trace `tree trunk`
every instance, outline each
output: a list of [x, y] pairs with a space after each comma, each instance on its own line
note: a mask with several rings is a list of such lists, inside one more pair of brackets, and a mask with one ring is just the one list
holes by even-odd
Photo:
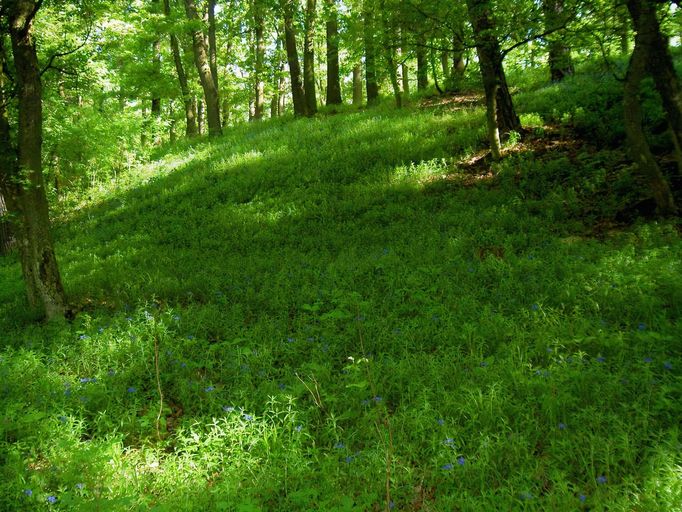
[[385, 6], [384, 0], [380, 0], [380, 8], [382, 27], [382, 42], [384, 49], [387, 66], [397, 108], [402, 108], [402, 93], [397, 73], [397, 65], [395, 59], [395, 54], [393, 37], [393, 29], [388, 18], [390, 15]]
[[631, 57], [624, 87], [624, 118], [629, 150], [640, 172], [648, 182], [660, 215], [671, 215], [676, 213], [676, 206], [668, 184], [652, 154], [642, 126], [642, 115], [640, 95], [640, 85], [646, 75], [647, 57], [646, 47], [641, 44], [642, 36], [638, 33], [635, 40], [635, 48]]
[[296, 42], [296, 35], [294, 23], [294, 0], [281, 0], [281, 7], [283, 14], [284, 22], [285, 44], [290, 74], [294, 112], [295, 116], [305, 116], [307, 112], [305, 95], [303, 86]]
[[[649, 0], [628, 0], [628, 9], [632, 18], [636, 33], [635, 42], [635, 47], [641, 47], [641, 51], [644, 53], [648, 72], [653, 76], [655, 86], [661, 97], [662, 102], [671, 131], [674, 146], [679, 154], [682, 143], [682, 91], [669, 49], [667, 38], [662, 34], [656, 12], [656, 2]], [[678, 169], [682, 174], [682, 163], [678, 158]]]
[[[521, 132], [521, 123], [514, 109], [512, 100], [507, 84], [502, 61], [503, 57], [495, 31], [489, 0], [466, 0], [470, 19], [472, 25], [486, 98], [487, 109], [495, 108], [495, 119], [498, 132], [501, 137], [512, 131]], [[493, 132], [489, 129], [491, 146], [495, 147], [496, 141]], [[493, 113], [488, 111], [488, 118], [493, 119]], [[495, 102], [489, 97], [495, 94]]]
[[[151, 112], [152, 116], [152, 128], [153, 134], [152, 139], [156, 145], [160, 145], [161, 141], [160, 133], [158, 130], [158, 121], [161, 116], [161, 100], [158, 89], [158, 85], [161, 77], [161, 42], [159, 37], [152, 42], [153, 55], [152, 60], [153, 75], [151, 80], [152, 84]], [[152, 13], [156, 14], [159, 9], [159, 0], [152, 0]]]
[[425, 91], [428, 87], [428, 61], [424, 37], [420, 35], [416, 49], [417, 67], [417, 87], [418, 91]]
[[204, 103], [202, 98], [196, 99], [197, 116], [197, 126], [198, 134], [200, 135], [204, 133]]
[[17, 159], [10, 146], [9, 129], [4, 112], [5, 98], [1, 98], [0, 125], [0, 140], [3, 154], [0, 169], [0, 190], [11, 213], [15, 215], [18, 221], [15, 225], [16, 234], [23, 274], [26, 284], [29, 306], [43, 312], [48, 319], [64, 316], [66, 309], [66, 300], [52, 243], [48, 208], [42, 172], [41, 152], [42, 148], [42, 106], [40, 72], [32, 32], [33, 18], [41, 4], [31, 0], [17, 0], [5, 6], [9, 21], [9, 28], [15, 67], [18, 104]]
[[217, 63], [217, 47], [216, 34], [215, 11], [215, 0], [208, 0], [207, 4], [208, 24], [208, 45], [209, 63], [214, 84], [215, 90], [219, 92], [218, 70]]
[[367, 100], [368, 106], [377, 104], [379, 100], [379, 88], [377, 78], [376, 62], [374, 17], [373, 10], [374, 6], [370, 4], [370, 0], [364, 0], [363, 5], [363, 32], [365, 52], [365, 73]]
[[[220, 121], [220, 108], [218, 90], [216, 86], [217, 80], [217, 76], [213, 75], [210, 62], [208, 49], [202, 31], [197, 28], [192, 28], [194, 60], [200, 79], [206, 103], [209, 136], [218, 136], [222, 134], [222, 127]], [[187, 14], [190, 21], [197, 23], [200, 19], [197, 12], [194, 0], [184, 0]]]
[[263, 116], [264, 104], [264, 93], [263, 66], [265, 51], [264, 28], [264, 18], [259, 0], [255, 0], [253, 5], [254, 13], [254, 32], [255, 40], [254, 44], [255, 52], [255, 66], [254, 70], [255, 94], [254, 113], [253, 120], [261, 120]]
[[306, 0], [304, 31], [304, 90], [305, 94], [307, 115], [314, 115], [317, 111], [317, 106], [315, 76], [314, 41], [316, 14], [316, 0]]
[[353, 68], [352, 77], [353, 95], [352, 104], [357, 107], [361, 107], [363, 102], [362, 72], [362, 68], [361, 64], [356, 64]]
[[408, 46], [407, 29], [403, 26], [400, 31], [400, 45], [401, 43], [400, 53], [402, 72], [402, 91], [407, 98], [410, 94], [409, 77], [408, 53], [409, 54]]
[[327, 4], [328, 15], [326, 23], [326, 42], [327, 80], [326, 105], [342, 104], [342, 99], [340, 81], [339, 50], [338, 15], [336, 4], [336, 0], [326, 0]]
[[[196, 115], [196, 102], [194, 97], [190, 91], [186, 73], [185, 72], [178, 39], [174, 33], [170, 33], [170, 46], [181, 91], [185, 114], [186, 124], [185, 135], [189, 138], [197, 136]], [[169, 18], [171, 13], [169, 0], [164, 0], [164, 14]]]
[[[552, 82], [559, 82], [565, 77], [573, 74], [574, 70], [571, 57], [571, 50], [563, 41], [562, 35], [556, 33], [547, 37], [548, 41], [548, 59], [550, 70], [550, 74]], [[542, 5], [546, 30], [551, 30], [565, 23], [566, 19], [566, 15], [564, 7], [564, 0], [542, 0]]]
[[465, 54], [464, 42], [464, 32], [463, 19], [458, 33], [454, 34], [452, 39], [453, 55], [452, 67], [449, 78], [446, 85], [446, 89], [450, 92], [459, 92], [461, 88], [461, 84], [463, 79], [466, 66], [464, 58]]

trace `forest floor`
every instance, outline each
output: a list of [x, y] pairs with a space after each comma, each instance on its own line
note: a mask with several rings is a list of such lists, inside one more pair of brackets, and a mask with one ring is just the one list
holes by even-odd
[[552, 510], [673, 511], [682, 509], [682, 344], [682, 246], [675, 222], [627, 218], [621, 213], [646, 200], [620, 150], [603, 147], [593, 150], [575, 134], [540, 122], [529, 99], [522, 119], [531, 131], [508, 143], [504, 161], [493, 164], [484, 158], [484, 115], [475, 100], [449, 107], [434, 104], [398, 111], [386, 108], [299, 120], [283, 119], [236, 127], [220, 139], [187, 142], [160, 150], [154, 161], [87, 192], [73, 193], [54, 206], [57, 252], [67, 290], [79, 313], [73, 322], [37, 324], [26, 308], [19, 268], [13, 257], [0, 258], [0, 510], [197, 510], [262, 511], [429, 510]]

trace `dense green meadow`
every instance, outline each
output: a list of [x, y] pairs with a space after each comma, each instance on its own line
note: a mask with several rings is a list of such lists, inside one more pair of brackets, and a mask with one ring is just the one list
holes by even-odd
[[[616, 100], [612, 111], [594, 110], [619, 85], [607, 74], [586, 73], [552, 86], [523, 85], [517, 96], [528, 132], [521, 143], [511, 140], [501, 164], [478, 161], [485, 139], [484, 112], [479, 103], [416, 100], [407, 109], [329, 110], [312, 119], [278, 119], [234, 127], [218, 140], [201, 139], [158, 149], [146, 164], [53, 202], [56, 249], [68, 295], [79, 309], [73, 322], [37, 323], [28, 311], [16, 256], [0, 258], [0, 510], [162, 510], [290, 511], [403, 510], [445, 511], [548, 510], [673, 511], [682, 509], [682, 246], [676, 221], [651, 220], [635, 213], [643, 198], [626, 156], [611, 143], [623, 137], [608, 116], [621, 114]], [[528, 145], [553, 135], [557, 148], [533, 156]], [[578, 136], [593, 142], [561, 148]]]

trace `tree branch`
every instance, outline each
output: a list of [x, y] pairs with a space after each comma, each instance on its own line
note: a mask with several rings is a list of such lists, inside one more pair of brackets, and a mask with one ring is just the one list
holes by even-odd
[[67, 56], [71, 54], [75, 53], [84, 47], [88, 42], [91, 34], [92, 28], [92, 24], [90, 24], [85, 38], [81, 44], [75, 48], [64, 52], [55, 53], [49, 58], [48, 62], [44, 68], [40, 72], [41, 77], [47, 70], [52, 69], [58, 70], [63, 73], [75, 75], [77, 73], [70, 73], [65, 71], [64, 69], [55, 67], [53, 63], [55, 59]]

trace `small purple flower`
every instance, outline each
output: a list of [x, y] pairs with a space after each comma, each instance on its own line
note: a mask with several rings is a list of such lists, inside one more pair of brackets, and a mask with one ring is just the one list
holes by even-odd
[[181, 368], [186, 368], [187, 366], [188, 365], [184, 362], [183, 362], [180, 364]]
[[223, 408], [222, 408], [224, 412], [232, 412], [236, 409], [232, 406], [223, 406]]
[[437, 421], [438, 425], [443, 426], [445, 424], [445, 420], [441, 418], [437, 419]]
[[444, 444], [447, 446], [454, 446], [454, 439], [452, 438], [446, 438], [443, 443]]
[[84, 340], [89, 338], [90, 337], [84, 334], [81, 334], [79, 337], [80, 340]]
[[100, 334], [104, 332], [104, 327], [100, 327], [99, 326], [98, 331]]
[[342, 442], [337, 442], [334, 446], [335, 449], [341, 449], [345, 448], [345, 444]]
[[603, 475], [601, 475], [596, 478], [597, 483], [602, 485], [607, 483], [607, 477]]
[[638, 329], [639, 331], [643, 331], [647, 329], [647, 325], [645, 323], [641, 322], [638, 325]]
[[579, 495], [579, 499], [581, 502], [585, 502], [587, 498], [586, 495], [582, 494]]
[[129, 393], [131, 394], [136, 392], [137, 390], [137, 388], [131, 386], [127, 388], [127, 393]]
[[195, 336], [193, 335], [188, 335], [187, 338], [189, 340], [194, 340], [195, 338]]
[[301, 432], [303, 428], [303, 426], [299, 424], [299, 425], [296, 426], [295, 429], [297, 432]]
[[128, 322], [132, 322], [133, 320], [133, 318], [129, 316], [127, 316], [126, 319]]
[[242, 413], [243, 418], [247, 421], [253, 421], [255, 417], [249, 414], [244, 413], [243, 415]]
[[209, 386], [205, 388], [205, 392], [209, 393], [210, 392], [214, 391], [215, 389], [215, 387], [213, 386]]
[[522, 492], [519, 497], [522, 501], [531, 500], [535, 497], [534, 496], [532, 493], [528, 492]]
[[650, 363], [654, 360], [650, 357], [645, 357], [644, 360], [645, 363]]
[[465, 462], [465, 458], [463, 456], [459, 456], [457, 459], [457, 461], [458, 465], [463, 466], [464, 466]]
[[452, 470], [454, 468], [453, 464], [449, 463], [442, 466], [441, 465], [441, 469], [446, 470]]
[[539, 309], [539, 305], [535, 303], [533, 305], [532, 303], [531, 309], [534, 311], [538, 311]]
[[663, 364], [664, 368], [667, 370], [672, 370], [673, 368], [672, 362], [668, 361], [665, 361]]
[[481, 367], [486, 367], [488, 366], [488, 362], [486, 361], [482, 361], [480, 364]]
[[602, 363], [606, 361], [605, 357], [601, 356], [600, 356], [595, 359], [595, 360], [600, 363]]
[[286, 389], [286, 385], [283, 383], [279, 383], [278, 386], [280, 390], [284, 390]]
[[25, 496], [31, 497], [33, 495], [33, 491], [30, 489], [25, 489], [23, 492]]
[[561, 430], [565, 430], [566, 428], [566, 424], [562, 422], [561, 421], [558, 425], [558, 428]]
[[378, 403], [382, 401], [382, 397], [380, 396], [375, 396], [374, 398], [373, 396], [373, 400]]
[[172, 317], [174, 321], [179, 322], [180, 320], [180, 316], [176, 314], [177, 315], [173, 315], [173, 317]]
[[293, 343], [297, 340], [293, 337], [288, 337], [286, 341], [288, 342], [286, 343]]
[[84, 483], [77, 483], [75, 486], [76, 489], [80, 490], [84, 489], [85, 485]]
[[49, 503], [52, 504], [56, 503], [57, 501], [57, 497], [52, 495], [51, 495], [46, 498]]

